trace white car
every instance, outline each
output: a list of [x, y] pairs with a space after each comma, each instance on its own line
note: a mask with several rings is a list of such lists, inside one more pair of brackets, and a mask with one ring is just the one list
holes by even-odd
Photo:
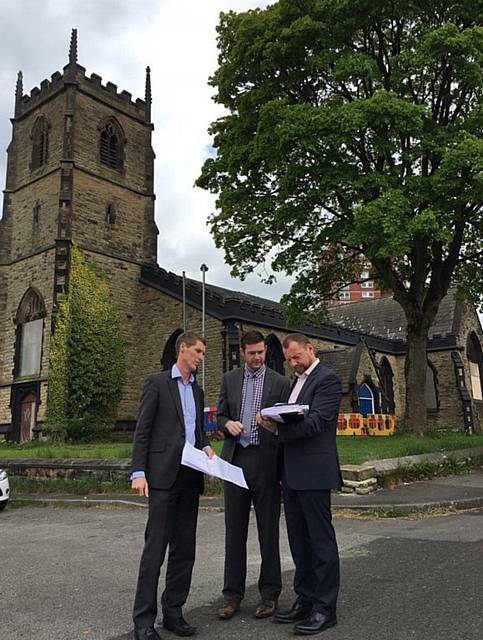
[[9, 485], [8, 476], [6, 471], [0, 468], [0, 511], [2, 511], [7, 505], [10, 495], [10, 490]]

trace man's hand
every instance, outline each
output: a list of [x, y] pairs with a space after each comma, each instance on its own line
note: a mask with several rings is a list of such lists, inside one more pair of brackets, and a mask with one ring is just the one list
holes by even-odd
[[259, 412], [256, 417], [257, 423], [258, 425], [271, 432], [271, 433], [275, 433], [277, 430], [277, 423], [273, 420], [272, 419], [263, 417]]
[[149, 491], [148, 484], [145, 478], [139, 477], [132, 480], [132, 484], [131, 486], [133, 490], [137, 491], [138, 495], [149, 497]]
[[226, 422], [225, 427], [232, 436], [237, 437], [241, 435], [244, 431], [244, 428], [242, 423], [238, 421], [234, 421], [230, 420]]
[[211, 459], [216, 455], [214, 450], [209, 446], [207, 446], [203, 448], [203, 450], [207, 456]]

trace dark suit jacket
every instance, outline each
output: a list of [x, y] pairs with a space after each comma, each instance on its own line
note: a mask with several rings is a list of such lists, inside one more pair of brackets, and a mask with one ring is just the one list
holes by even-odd
[[[222, 459], [232, 462], [237, 439], [232, 436], [225, 427], [226, 422], [231, 419], [239, 422], [242, 398], [244, 367], [240, 367], [224, 374], [221, 387], [217, 413], [217, 424], [225, 432], [225, 439], [221, 455]], [[290, 383], [288, 379], [267, 367], [265, 373], [264, 383], [260, 408], [268, 407], [280, 402], [286, 402], [290, 388]], [[264, 429], [260, 427], [260, 444], [262, 448], [263, 464], [260, 470], [265, 476], [266, 481], [273, 482], [278, 478], [279, 474], [277, 443], [274, 437]]]
[[342, 391], [340, 381], [333, 371], [320, 363], [312, 372], [304, 384], [297, 400], [299, 404], [310, 405], [310, 410], [302, 421], [278, 425], [278, 437], [284, 448], [284, 477], [289, 487], [295, 490], [310, 490], [340, 488], [341, 478], [336, 445], [337, 421]]
[[[185, 427], [182, 406], [179, 393], [177, 380], [173, 379], [170, 370], [149, 376], [144, 383], [134, 440], [132, 471], [144, 471], [149, 487], [156, 489], [170, 489], [175, 481], [180, 467], [182, 452], [185, 442]], [[203, 428], [203, 413], [204, 401], [203, 392], [196, 382], [192, 384], [197, 414], [195, 434], [196, 434], [196, 447], [201, 449], [208, 444]], [[203, 476], [200, 472], [199, 477], [200, 493], [203, 489]]]

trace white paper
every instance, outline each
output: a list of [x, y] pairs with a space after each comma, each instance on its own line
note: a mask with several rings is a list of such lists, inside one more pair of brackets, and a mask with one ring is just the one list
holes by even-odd
[[243, 472], [241, 468], [231, 464], [215, 455], [211, 460], [205, 452], [196, 448], [189, 443], [185, 443], [182, 454], [181, 464], [189, 467], [206, 474], [235, 484], [243, 488], [248, 489]]
[[263, 417], [270, 418], [275, 421], [280, 423], [284, 423], [283, 415], [288, 414], [298, 413], [303, 415], [307, 414], [310, 408], [309, 405], [302, 405], [295, 403], [288, 403], [286, 404], [281, 404], [275, 405], [271, 407], [267, 407], [261, 410], [261, 414]]

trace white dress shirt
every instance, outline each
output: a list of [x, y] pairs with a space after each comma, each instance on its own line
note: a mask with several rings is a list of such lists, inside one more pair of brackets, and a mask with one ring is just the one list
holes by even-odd
[[288, 402], [293, 403], [297, 402], [298, 397], [308, 377], [320, 362], [320, 359], [316, 358], [316, 359], [305, 372], [301, 374], [295, 373], [297, 380], [291, 392]]

